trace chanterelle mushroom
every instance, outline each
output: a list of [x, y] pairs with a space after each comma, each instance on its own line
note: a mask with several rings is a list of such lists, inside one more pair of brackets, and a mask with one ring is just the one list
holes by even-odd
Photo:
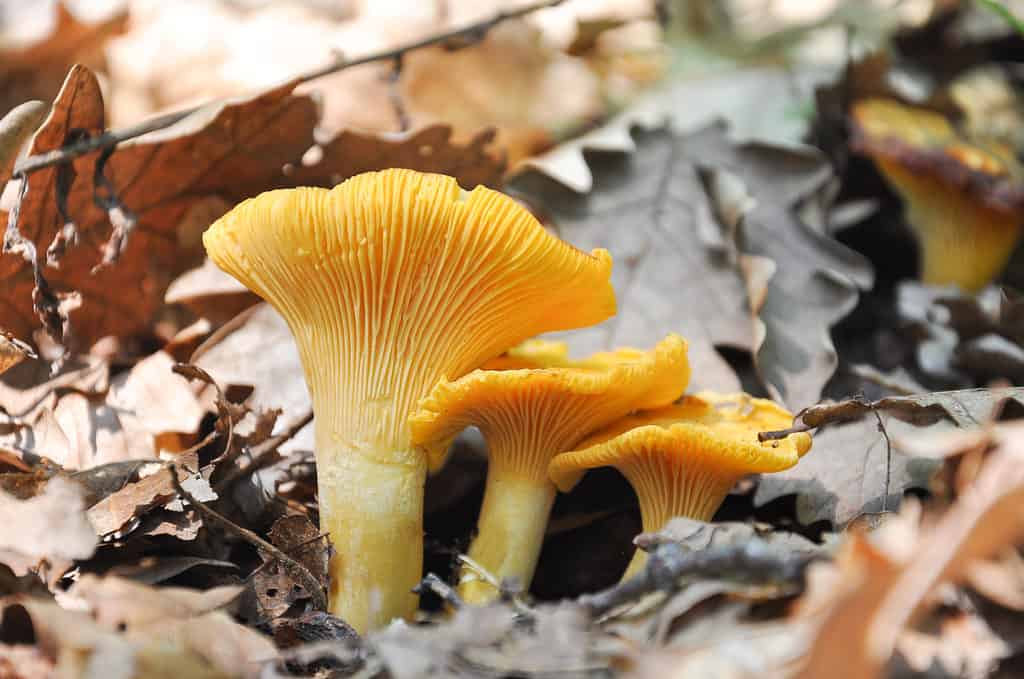
[[[758, 432], [783, 429], [792, 423], [792, 415], [773, 402], [743, 394], [718, 394], [705, 392], [682, 399], [678, 404], [625, 417], [583, 441], [576, 450], [555, 456], [549, 467], [550, 478], [562, 492], [569, 492], [588, 469], [606, 466], [615, 467], [627, 478], [638, 496], [643, 528], [647, 532], [659, 530], [673, 516], [683, 516], [703, 520], [711, 518], [735, 483], [746, 474], [781, 471], [793, 466], [811, 447], [811, 437], [805, 433], [793, 434], [781, 440], [758, 442]], [[637, 551], [623, 578], [636, 574], [646, 561], [646, 552]]]
[[[489, 365], [531, 365], [533, 369], [477, 370], [453, 382], [442, 381], [420, 404], [420, 410], [410, 418], [413, 441], [426, 447], [435, 465], [440, 463], [453, 437], [470, 424], [478, 427], [488, 442], [489, 465], [484, 498], [478, 522], [478, 534], [469, 551], [469, 556], [498, 578], [515, 578], [527, 588], [533, 576], [556, 490], [548, 477], [548, 466], [553, 456], [573, 446], [592, 431], [632, 411], [666, 405], [678, 398], [687, 386], [690, 372], [684, 339], [671, 334], [649, 352], [630, 349], [601, 353], [580, 361], [569, 361], [560, 345], [531, 343], [526, 349], [514, 351]], [[469, 602], [480, 603], [496, 596], [494, 588], [464, 568], [459, 593]]]
[[858, 101], [852, 108], [852, 148], [871, 157], [882, 174], [904, 201], [907, 221], [917, 234], [922, 254], [922, 281], [931, 284], [956, 284], [968, 291], [975, 291], [985, 286], [1003, 269], [1019, 238], [1024, 218], [1024, 177], [1011, 149], [996, 141], [966, 140], [942, 115], [922, 109], [915, 109], [885, 98]]
[[266, 192], [237, 206], [204, 233], [204, 244], [211, 259], [273, 305], [286, 319], [297, 343], [313, 403], [321, 526], [329, 532], [335, 551], [330, 563], [330, 609], [362, 632], [414, 612], [417, 598], [410, 592], [422, 575], [422, 506], [427, 454], [411, 442], [407, 419], [420, 399], [442, 378], [455, 379], [526, 338], [542, 332], [586, 326], [608, 318], [616, 309], [610, 281], [611, 257], [602, 249], [587, 255], [549, 234], [527, 211], [506, 196], [481, 186], [464, 193], [451, 177], [404, 170], [390, 170], [356, 176], [332, 189], [304, 188]]

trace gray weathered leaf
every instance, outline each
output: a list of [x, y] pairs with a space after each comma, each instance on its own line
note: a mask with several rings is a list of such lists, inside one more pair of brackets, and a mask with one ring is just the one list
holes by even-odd
[[[847, 423], [820, 430], [815, 436], [812, 450], [794, 467], [782, 472], [761, 476], [755, 498], [755, 505], [761, 505], [781, 496], [797, 494], [797, 520], [805, 524], [826, 520], [842, 526], [861, 514], [896, 509], [905, 490], [927, 487], [940, 462], [938, 458], [910, 456], [899, 449], [901, 440], [913, 441], [960, 428], [979, 427], [991, 418], [999, 402], [1008, 398], [1024, 403], [1024, 387], [1010, 390], [966, 390], [887, 398], [871, 403], [852, 401], [816, 406], [797, 416], [797, 422], [812, 427], [832, 423]], [[889, 461], [887, 440], [879, 428], [879, 421], [884, 427], [893, 452]]]
[[796, 70], [768, 67], [743, 68], [694, 78], [670, 79], [647, 92], [629, 107], [598, 128], [572, 139], [541, 155], [524, 160], [520, 167], [539, 171], [569, 188], [585, 193], [593, 188], [594, 178], [584, 156], [587, 151], [634, 151], [635, 145], [630, 130], [634, 127], [652, 129], [667, 123], [673, 131], [682, 134], [702, 128], [715, 120], [725, 120], [730, 124], [730, 137], [739, 142], [756, 141], [798, 146], [808, 130], [809, 116], [800, 114], [805, 108], [809, 113], [814, 87], [833, 77], [832, 69], [805, 66]]
[[[857, 299], [857, 288], [871, 285], [871, 269], [863, 258], [805, 225], [792, 214], [792, 204], [816, 190], [830, 175], [819, 155], [753, 143], [738, 145], [730, 140], [723, 125], [716, 125], [682, 137], [663, 130], [635, 132], [636, 151], [629, 154], [594, 154], [588, 157], [595, 181], [591, 193], [579, 195], [534, 171], [520, 176], [511, 186], [554, 223], [559, 235], [580, 248], [607, 247], [616, 259], [613, 278], [619, 301], [619, 315], [601, 326], [571, 333], [568, 341], [578, 351], [591, 351], [623, 344], [649, 346], [668, 332], [679, 332], [689, 339], [695, 388], [737, 389], [739, 381], [714, 347], [727, 346], [757, 353], [757, 365], [764, 382], [783, 400], [795, 407], [816, 401], [835, 364], [835, 355], [827, 329], [850, 310]], [[725, 173], [735, 177], [726, 190], [715, 189]], [[729, 222], [739, 207], [743, 218]], [[761, 315], [755, 324], [751, 310]]]

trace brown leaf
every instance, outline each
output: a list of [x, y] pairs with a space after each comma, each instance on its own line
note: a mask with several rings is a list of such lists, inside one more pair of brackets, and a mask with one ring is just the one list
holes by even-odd
[[1024, 540], [1024, 525], [1020, 518], [1020, 508], [1024, 500], [1024, 469], [1019, 462], [1024, 449], [1024, 429], [1017, 423], [996, 426], [991, 431], [991, 442], [996, 448], [972, 485], [932, 526], [925, 525], [917, 542], [904, 540], [899, 555], [877, 555], [867, 561], [869, 567], [861, 569], [859, 578], [848, 581], [847, 592], [839, 594], [838, 601], [825, 620], [801, 677], [833, 676], [866, 679], [880, 675], [884, 663], [891, 657], [900, 631], [922, 615], [929, 605], [928, 596], [941, 582], [961, 582], [974, 564]]
[[436, 124], [404, 132], [371, 134], [352, 130], [344, 130], [317, 146], [311, 161], [306, 161], [286, 172], [289, 185], [300, 186], [314, 185], [330, 187], [347, 178], [366, 171], [395, 167], [416, 169], [420, 171], [441, 173], [455, 177], [461, 186], [468, 189], [480, 184], [495, 187], [500, 186], [505, 167], [504, 156], [490, 148], [496, 137], [493, 129], [486, 129], [476, 134], [464, 144], [452, 140], [452, 129], [449, 125]]
[[326, 538], [321, 537], [321, 533], [305, 515], [290, 515], [278, 519], [271, 528], [269, 536], [272, 543], [307, 568], [312, 575], [326, 587], [327, 573], [327, 561]]
[[1015, 611], [1024, 611], [1024, 559], [1015, 549], [1008, 549], [997, 558], [973, 564], [966, 573], [966, 580], [972, 587], [987, 599], [1007, 609]]
[[[156, 507], [163, 506], [176, 497], [170, 469], [160, 463], [152, 463], [152, 468], [145, 468], [139, 471], [147, 474], [137, 481], [128, 484], [104, 498], [89, 508], [88, 515], [98, 534], [105, 535], [125, 529], [132, 521]], [[198, 459], [194, 451], [178, 457], [176, 464], [177, 475], [182, 484], [201, 501], [216, 499], [206, 480], [192, 472], [198, 465]]]
[[[166, 353], [157, 352], [137, 363], [131, 370], [118, 375], [104, 392], [94, 391], [80, 378], [77, 385], [71, 374], [48, 381], [36, 390], [40, 401], [22, 421], [28, 425], [0, 439], [17, 450], [49, 457], [68, 469], [85, 469], [114, 462], [136, 459], [153, 459], [161, 449], [182, 450], [186, 438], [193, 437], [206, 410], [200, 403], [188, 383], [171, 372], [173, 361]], [[87, 371], [82, 378], [90, 379]]]
[[[327, 587], [327, 562], [328, 552], [326, 539], [305, 515], [289, 515], [278, 519], [271, 528], [269, 536], [271, 543], [303, 565], [323, 588]], [[285, 569], [271, 559], [252, 576], [252, 584], [255, 594], [261, 619], [276, 619], [288, 612], [297, 602], [311, 598], [302, 583]]]
[[[689, 340], [695, 387], [734, 391], [739, 381], [714, 347], [727, 346], [757, 353], [757, 366], [765, 383], [786, 402], [800, 404], [815, 401], [837, 362], [826, 331], [857, 301], [857, 287], [869, 284], [871, 275], [862, 257], [807, 227], [790, 213], [793, 203], [819, 186], [827, 173], [819, 157], [756, 144], [734, 145], [719, 125], [683, 137], [664, 130], [635, 133], [637, 148], [632, 154], [595, 154], [590, 160], [595, 179], [594, 188], [588, 195], [577, 195], [534, 173], [519, 176], [511, 185], [554, 222], [559, 235], [579, 247], [608, 247], [617, 261], [612, 275], [619, 299], [619, 315], [601, 326], [569, 334], [570, 343], [581, 352], [621, 345], [650, 346], [666, 332], [678, 332]], [[773, 260], [778, 267], [768, 283], [759, 319], [764, 327], [763, 337], [757, 337], [740, 256], [752, 255]], [[730, 173], [757, 203], [737, 226], [717, 219], [731, 210], [723, 196], [712, 191], [716, 173]]]
[[[94, 204], [93, 171], [96, 153], [75, 160], [66, 213], [75, 225], [79, 244], [66, 248], [58, 269], [48, 268], [45, 274], [57, 290], [80, 290], [83, 304], [71, 318], [78, 337], [87, 343], [108, 334], [124, 336], [146, 330], [163, 297], [163, 293], [173, 276], [200, 261], [199, 235], [215, 215], [204, 211], [204, 219], [197, 220], [191, 211], [213, 196], [231, 203], [275, 185], [285, 164], [297, 161], [312, 144], [312, 130], [317, 120], [316, 106], [309, 97], [291, 95], [293, 85], [285, 84], [253, 96], [205, 106], [173, 126], [121, 144], [103, 170], [113, 189], [113, 199], [137, 217], [139, 226], [132, 234], [117, 265], [92, 271], [102, 261], [110, 226], [108, 211]], [[31, 153], [39, 153], [68, 143], [70, 130], [102, 131], [104, 111], [94, 75], [78, 66], [70, 73], [52, 114], [34, 140]], [[65, 225], [52, 191], [59, 170], [50, 169], [31, 174], [20, 216], [21, 231], [42, 253]], [[34, 283], [29, 265], [8, 256], [0, 261], [0, 277], [9, 292], [5, 314], [14, 333], [26, 337], [35, 325], [30, 296]]]
[[30, 346], [14, 337], [0, 328], [0, 375], [26, 358], [36, 358], [36, 355]]

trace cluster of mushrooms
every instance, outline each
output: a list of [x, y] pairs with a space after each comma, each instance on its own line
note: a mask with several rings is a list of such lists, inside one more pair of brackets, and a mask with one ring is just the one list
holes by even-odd
[[[749, 473], [778, 471], [793, 466], [812, 444], [806, 433], [760, 444], [757, 432], [789, 426], [791, 415], [774, 403], [743, 394], [682, 396], [690, 377], [686, 341], [671, 333], [649, 351], [627, 348], [572, 361], [562, 344], [529, 339], [542, 333], [593, 325], [613, 316], [616, 309], [609, 252], [599, 249], [587, 254], [549, 234], [528, 211], [503, 194], [483, 187], [464, 192], [452, 177], [395, 169], [355, 176], [332, 189], [306, 188], [272, 191], [241, 203], [209, 228], [203, 239], [210, 259], [274, 306], [285, 318], [297, 342], [315, 413], [315, 439], [321, 525], [335, 549], [330, 561], [330, 609], [360, 632], [368, 631], [415, 612], [423, 557], [422, 511], [426, 474], [442, 467], [452, 439], [467, 426], [477, 426], [487, 440], [489, 459], [485, 496], [469, 557], [497, 578], [515, 578], [528, 587], [537, 562], [556, 489], [568, 492], [589, 468], [613, 465], [625, 475], [637, 492], [645, 530], [656, 530], [674, 515], [710, 519], [736, 480]], [[468, 602], [483, 602], [497, 595], [493, 587], [468, 571], [461, 574], [459, 591]], [[643, 556], [639, 552], [626, 575], [641, 567]]]

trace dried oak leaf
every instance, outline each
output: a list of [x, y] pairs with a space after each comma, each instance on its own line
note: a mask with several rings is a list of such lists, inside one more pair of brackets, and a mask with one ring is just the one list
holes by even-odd
[[714, 347], [729, 346], [754, 353], [761, 378], [784, 401], [797, 406], [816, 401], [837, 360], [827, 330], [857, 302], [857, 288], [871, 285], [871, 269], [859, 255], [808, 227], [792, 214], [792, 204], [818, 189], [829, 173], [818, 156], [755, 143], [734, 145], [722, 125], [715, 125], [682, 137], [665, 130], [635, 132], [636, 151], [628, 154], [591, 154], [588, 158], [594, 177], [594, 190], [582, 196], [533, 171], [519, 176], [511, 185], [524, 199], [553, 221], [559, 235], [580, 248], [608, 247], [617, 261], [612, 277], [619, 297], [619, 314], [601, 326], [568, 334], [569, 343], [580, 352], [622, 345], [650, 346], [668, 332], [679, 332], [689, 339], [695, 385], [727, 391], [738, 387], [738, 379]]
[[[177, 497], [171, 476], [171, 469], [160, 463], [154, 462], [139, 470], [139, 478], [108, 495], [88, 509], [88, 515], [98, 534], [105, 535], [126, 529], [136, 520], [155, 508], [166, 506]], [[217, 498], [205, 477], [201, 474], [190, 472], [198, 466], [198, 459], [195, 453], [187, 453], [178, 457], [175, 469], [180, 483], [199, 501], [209, 501]]]
[[497, 134], [492, 127], [479, 132], [463, 144], [452, 139], [452, 129], [449, 125], [435, 124], [398, 133], [371, 133], [352, 130], [344, 130], [317, 145], [308, 160], [286, 171], [288, 184], [296, 186], [333, 186], [347, 178], [363, 172], [395, 167], [446, 174], [455, 177], [461, 186], [468, 188], [481, 184], [493, 187], [500, 186], [506, 163], [504, 153], [497, 153], [491, 147]]
[[919, 457], [901, 451], [901, 439], [912, 439], [954, 430], [981, 426], [990, 420], [999, 404], [1009, 398], [1024, 404], [1024, 388], [1007, 390], [965, 390], [886, 398], [873, 402], [850, 400], [810, 407], [796, 416], [796, 429], [833, 425], [815, 433], [812, 452], [791, 469], [761, 477], [755, 496], [755, 505], [761, 505], [782, 496], [797, 494], [797, 519], [804, 524], [825, 520], [842, 526], [861, 514], [897, 508], [904, 491], [914, 488], [927, 488], [940, 463], [938, 457]]
[[857, 679], [881, 676], [881, 669], [894, 652], [902, 631], [935, 604], [928, 595], [943, 582], [963, 582], [975, 564], [1022, 542], [1024, 527], [1020, 520], [1020, 508], [1024, 498], [1024, 469], [1019, 462], [1024, 451], [1024, 428], [1018, 423], [995, 426], [988, 435], [994, 448], [971, 485], [943, 515], [924, 522], [899, 544], [898, 553], [883, 553], [878, 548], [863, 544], [864, 538], [854, 535], [850, 548], [841, 553], [836, 565], [847, 576], [831, 589], [834, 600], [799, 677], [808, 678], [834, 674], [834, 667], [844, 667], [842, 676]]
[[[76, 337], [87, 343], [106, 335], [128, 336], [146, 329], [173, 276], [201, 261], [200, 234], [217, 215], [210, 206], [220, 208], [276, 185], [284, 165], [296, 162], [313, 143], [312, 131], [317, 121], [317, 108], [311, 97], [293, 95], [290, 82], [252, 96], [206, 105], [173, 126], [120, 144], [102, 170], [113, 192], [110, 213], [96, 204], [93, 178], [97, 153], [77, 158], [71, 171], [50, 168], [30, 175], [19, 219], [20, 232], [42, 253], [54, 242], [53, 256], [60, 268], [47, 267], [43, 273], [57, 291], [80, 290], [83, 304], [70, 317]], [[36, 154], [58, 148], [83, 133], [94, 134], [104, 130], [103, 103], [94, 74], [77, 65], [70, 73], [47, 121], [36, 135], [29, 152]], [[4, 289], [2, 313], [12, 332], [25, 338], [35, 326], [32, 304], [33, 277], [30, 265], [17, 257], [0, 258], [0, 284]], [[124, 242], [125, 232], [111, 231], [111, 218], [116, 221], [129, 211], [137, 222]], [[68, 186], [64, 219], [56, 191], [58, 174]], [[122, 248], [116, 265], [94, 268]]]
[[[75, 370], [59, 376], [27, 392], [18, 392], [0, 383], [0, 405], [12, 413], [23, 412], [30, 393], [38, 394], [26, 413], [15, 421], [25, 425], [0, 436], [0, 442], [23, 453], [46, 457], [71, 470], [82, 470], [127, 460], [154, 459], [160, 450], [179, 451], [191, 443], [206, 411], [187, 382], [171, 372], [172, 360], [165, 352], [156, 352], [107, 382], [106, 365], [99, 361], [97, 371], [82, 370], [80, 379], [74, 380]], [[102, 389], [93, 389], [89, 381], [99, 377], [102, 372], [103, 380]], [[12, 371], [12, 375], [21, 377], [20, 371]]]
[[[328, 552], [325, 539], [317, 528], [305, 515], [288, 515], [276, 520], [269, 533], [270, 541], [277, 547], [294, 558], [309, 570], [310, 574], [326, 589], [327, 583], [327, 564]], [[262, 619], [275, 619], [284, 614], [298, 601], [310, 598], [303, 585], [272, 559], [252, 576], [252, 584]]]

